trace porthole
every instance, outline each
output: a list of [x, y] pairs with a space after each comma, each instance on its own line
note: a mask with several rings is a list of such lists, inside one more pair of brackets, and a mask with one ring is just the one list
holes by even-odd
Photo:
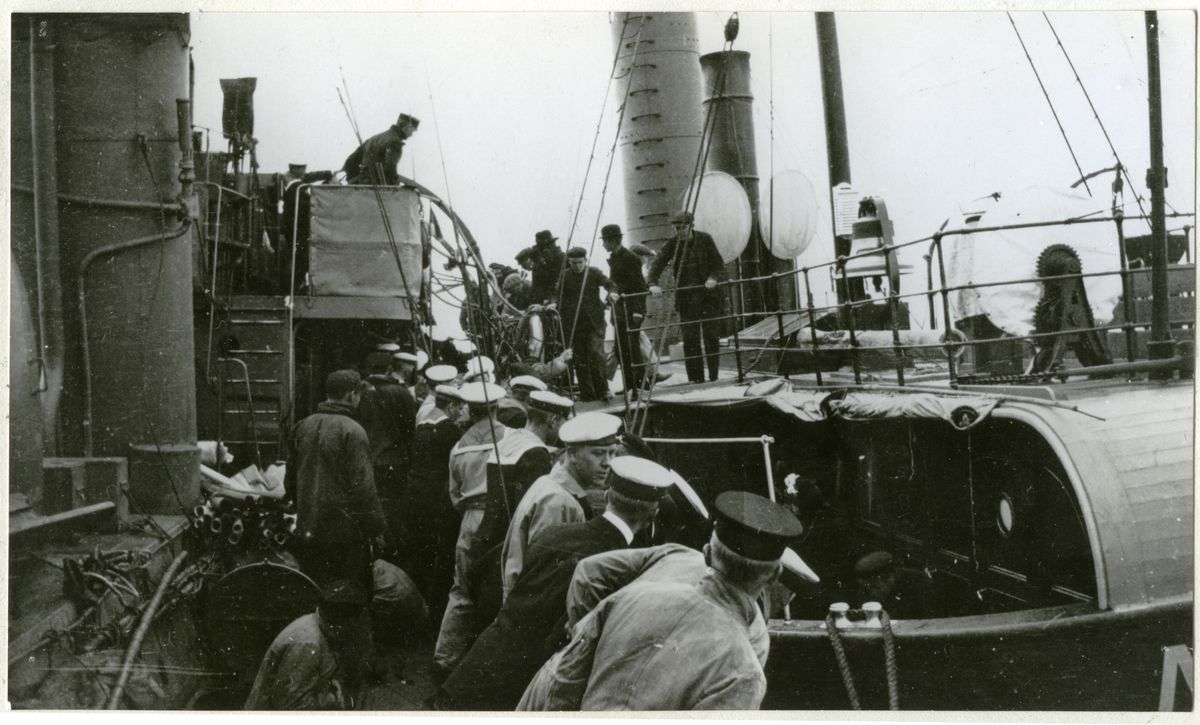
[[1014, 522], [1014, 509], [1012, 501], [1007, 494], [1001, 494], [997, 509], [996, 522], [998, 529], [1002, 535], [1007, 536], [1011, 533]]

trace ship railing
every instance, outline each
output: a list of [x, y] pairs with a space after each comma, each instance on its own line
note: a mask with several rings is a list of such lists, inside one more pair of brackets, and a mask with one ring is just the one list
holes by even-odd
[[[762, 287], [803, 282], [803, 303], [790, 310], [734, 311], [704, 319], [704, 323], [732, 328], [732, 335], [721, 335], [731, 342], [739, 383], [750, 372], [788, 376], [784, 358], [787, 352], [810, 351], [817, 385], [824, 386], [823, 363], [848, 353], [856, 385], [863, 383], [863, 350], [882, 352], [890, 349], [898, 385], [905, 384], [905, 371], [915, 354], [941, 349], [951, 387], [958, 388], [958, 360], [967, 349], [979, 350], [992, 346], [1017, 344], [1036, 349], [1039, 343], [1059, 336], [1095, 333], [1106, 338], [1110, 331], [1124, 331], [1126, 363], [1037, 373], [1046, 380], [1068, 374], [1106, 374], [1143, 371], [1153, 367], [1190, 367], [1190, 355], [1146, 362], [1137, 360], [1137, 332], [1150, 329], [1150, 321], [1136, 314], [1133, 276], [1149, 274], [1149, 268], [1128, 268], [1122, 223], [1149, 217], [1116, 215], [939, 231], [933, 235], [797, 269], [717, 283], [727, 309], [735, 310], [734, 295], [748, 285]], [[1105, 222], [1116, 224], [1119, 246], [1120, 269], [1040, 277], [1036, 276], [992, 282], [952, 285], [947, 283], [944, 242], [949, 236]], [[971, 339], [952, 326], [951, 294], [967, 290], [1113, 276], [1121, 277], [1122, 301], [1117, 305], [1123, 319], [1107, 324], [1073, 327], [1067, 330]], [[883, 257], [887, 268], [879, 277], [893, 276], [894, 251], [928, 243], [926, 289], [903, 294], [891, 288], [885, 298], [871, 297], [828, 305], [815, 305], [811, 277], [814, 272], [829, 273], [835, 282], [847, 282], [846, 265], [853, 260]], [[925, 300], [929, 311], [928, 330], [937, 330], [939, 322], [946, 331], [937, 341], [901, 341], [901, 309], [907, 316], [906, 302]], [[749, 344], [741, 338], [747, 323], [757, 323], [774, 315], [778, 329], [761, 344]], [[858, 312], [887, 305], [890, 328], [868, 327], [857, 324]], [[1169, 318], [1169, 328], [1195, 330], [1194, 285], [1190, 290], [1191, 303], [1184, 306], [1189, 316]], [[640, 328], [654, 341], [664, 336], [664, 330], [682, 325], [669, 312], [665, 321]], [[824, 318], [838, 320], [836, 344], [823, 343], [815, 322]], [[891, 332], [891, 345], [863, 346], [858, 338], [865, 332]], [[777, 354], [774, 373], [757, 369], [765, 353]], [[694, 356], [671, 357], [672, 362], [705, 361], [706, 352]], [[1189, 234], [1191, 226], [1182, 226], [1188, 263], [1192, 259]], [[704, 285], [677, 287], [673, 292], [704, 289]], [[1193, 213], [1172, 213], [1167, 218], [1192, 218]], [[654, 361], [645, 361], [633, 367], [652, 367]], [[785, 323], [785, 316], [795, 316], [799, 322]], [[647, 292], [623, 296], [632, 298], [649, 296]], [[938, 285], [932, 279], [936, 262]]]

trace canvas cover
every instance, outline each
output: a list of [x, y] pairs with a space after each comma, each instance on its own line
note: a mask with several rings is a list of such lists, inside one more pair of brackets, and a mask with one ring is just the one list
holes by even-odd
[[[405, 297], [405, 278], [414, 296], [419, 295], [421, 276], [421, 219], [419, 195], [411, 189], [400, 187], [317, 185], [311, 188], [310, 276], [313, 294], [323, 296], [368, 297]], [[386, 213], [404, 271], [403, 279], [397, 266], [383, 219]]]
[[[1068, 244], [1079, 256], [1083, 273], [1116, 272], [1120, 269], [1119, 244], [1113, 223], [1097, 223], [1029, 228], [944, 237], [948, 286], [979, 285], [1036, 277], [1037, 258], [1045, 248], [1053, 244]], [[965, 222], [975, 214], [965, 215], [952, 228], [978, 228], [1103, 216], [1109, 216], [1107, 199], [1090, 199], [1085, 194], [1043, 187], [1032, 187], [1017, 193], [1003, 195], [999, 201], [982, 202], [982, 217], [976, 222]], [[1037, 281], [1017, 284], [957, 290], [950, 294], [951, 315], [956, 321], [983, 314], [998, 328], [1011, 335], [1024, 336], [1033, 332], [1034, 311], [1042, 292], [1042, 284]], [[1084, 284], [1096, 325], [1110, 323], [1121, 291], [1120, 275], [1084, 278]]]

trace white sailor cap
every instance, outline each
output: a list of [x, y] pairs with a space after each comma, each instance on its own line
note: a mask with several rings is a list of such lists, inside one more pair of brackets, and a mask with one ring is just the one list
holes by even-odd
[[423, 373], [427, 380], [436, 384], [448, 383], [457, 377], [457, 369], [451, 365], [437, 365], [426, 368]]
[[415, 365], [418, 359], [415, 354], [407, 352], [397, 352], [392, 355], [394, 359], [400, 362]]
[[453, 343], [454, 347], [462, 354], [467, 355], [473, 354], [477, 349], [474, 343], [468, 340], [454, 340]]
[[613, 415], [596, 412], [587, 412], [578, 415], [563, 424], [559, 431], [559, 439], [566, 444], [608, 445], [616, 442], [617, 433], [622, 424], [621, 419]]
[[417, 350], [416, 355], [416, 367], [418, 371], [423, 369], [429, 362], [429, 356], [424, 350]]
[[464, 384], [459, 390], [462, 399], [469, 405], [480, 405], [493, 404], [508, 395], [503, 387], [492, 383], [478, 382]]
[[573, 411], [573, 401], [564, 397], [545, 390], [535, 390], [530, 395], [527, 404], [529, 408], [566, 416]]
[[491, 359], [485, 356], [472, 357], [467, 362], [467, 368], [466, 379], [470, 379], [488, 373], [492, 373], [495, 369], [495, 364]]
[[386, 343], [381, 343], [377, 345], [376, 350], [379, 351], [389, 353], [397, 353], [400, 349], [399, 344], [388, 342]]
[[681, 475], [675, 471], [671, 470], [673, 478], [670, 493], [673, 500], [681, 510], [690, 509], [707, 521], [710, 517], [709, 512], [697, 493]]
[[548, 387], [545, 382], [536, 377], [529, 375], [521, 375], [512, 378], [510, 381], [510, 387], [514, 389], [521, 388], [539, 391], [546, 391]]
[[443, 329], [435, 325], [430, 328], [429, 335], [433, 342], [444, 342], [450, 339], [448, 333]]
[[443, 396], [454, 400], [461, 401], [463, 400], [460, 389], [451, 385], [444, 384], [440, 384], [435, 386], [435, 394], [438, 396]]
[[803, 586], [802, 582], [815, 583], [820, 583], [820, 578], [803, 560], [792, 548], [788, 547], [784, 550], [780, 560], [783, 567], [779, 580], [789, 589], [794, 592], [798, 592]]
[[647, 459], [631, 456], [620, 456], [612, 459], [608, 475], [608, 485], [618, 492], [635, 499], [645, 501], [657, 501], [663, 498], [674, 481], [673, 473], [661, 465]]

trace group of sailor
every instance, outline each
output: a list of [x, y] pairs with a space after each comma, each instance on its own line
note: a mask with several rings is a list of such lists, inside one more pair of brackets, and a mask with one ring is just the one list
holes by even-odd
[[[430, 620], [438, 623], [433, 659], [438, 689], [429, 706], [457, 710], [520, 710], [758, 708], [764, 695], [768, 638], [760, 596], [780, 576], [785, 548], [804, 528], [789, 509], [750, 493], [728, 492], [715, 498], [715, 528], [702, 501], [679, 474], [656, 463], [651, 449], [611, 414], [575, 411], [575, 402], [548, 389], [557, 363], [573, 362], [582, 400], [609, 399], [603, 351], [604, 311], [600, 288], [612, 293], [627, 388], [640, 388], [645, 365], [637, 340], [649, 295], [661, 295], [657, 278], [674, 257], [678, 294], [690, 378], [703, 375], [700, 339], [714, 352], [712, 337], [713, 293], [725, 270], [709, 236], [692, 230], [689, 212], [673, 215], [678, 233], [652, 264], [647, 285], [641, 255], [623, 247], [620, 226], [607, 224], [602, 233], [612, 277], [588, 265], [583, 247], [561, 251], [549, 230], [537, 233], [535, 247], [518, 255], [518, 263], [533, 273], [528, 286], [510, 282], [507, 270], [493, 268], [505, 291], [535, 314], [556, 307], [571, 348], [547, 369], [521, 368], [500, 386], [494, 362], [433, 334], [429, 354], [385, 342], [365, 358], [363, 371], [339, 370], [325, 379], [326, 401], [293, 429], [288, 449], [286, 490], [299, 512], [294, 553], [300, 567], [321, 589], [319, 609], [281, 632], [262, 661], [246, 709], [350, 708], [364, 684], [382, 678], [387, 664], [375, 654], [368, 603], [378, 591], [381, 569], [418, 591]], [[396, 126], [364, 143], [345, 164], [349, 183], [393, 184], [402, 146], [419, 122], [403, 114]]]
[[[784, 548], [803, 528], [788, 509], [751, 494], [729, 492], [715, 499], [716, 528], [699, 497], [679, 474], [656, 463], [651, 449], [611, 414], [582, 411], [534, 376], [516, 376], [498, 385], [494, 365], [485, 357], [468, 359], [465, 370], [384, 344], [366, 359], [366, 380], [353, 370], [336, 371], [326, 378], [327, 400], [295, 427], [288, 449], [287, 488], [299, 511], [294, 556], [322, 591], [319, 610], [285, 628], [267, 653], [246, 706], [249, 710], [350, 706], [364, 685], [383, 678], [388, 660], [374, 654], [369, 609], [381, 566], [391, 566], [421, 597], [437, 629], [433, 663], [439, 690], [429, 705], [454, 710], [553, 709], [757, 708], [765, 692], [766, 628], [756, 599], [779, 575]], [[707, 544], [681, 545], [698, 524], [712, 535]], [[412, 623], [392, 621], [383, 625], [397, 630]], [[650, 670], [655, 682], [637, 683]]]

